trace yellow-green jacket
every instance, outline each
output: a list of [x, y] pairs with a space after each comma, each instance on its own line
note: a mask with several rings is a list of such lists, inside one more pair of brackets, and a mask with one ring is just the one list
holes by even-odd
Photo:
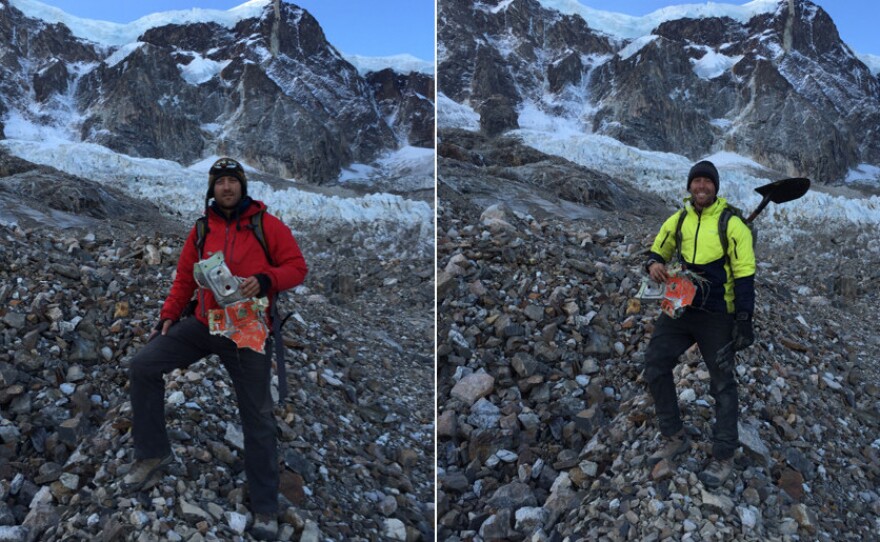
[[756, 268], [751, 231], [739, 217], [731, 216], [727, 228], [729, 265], [724, 255], [718, 230], [719, 219], [724, 208], [728, 206], [726, 199], [720, 198], [700, 213], [693, 208], [690, 196], [685, 201], [685, 208], [675, 213], [664, 222], [651, 248], [648, 265], [654, 261], [669, 263], [677, 255], [676, 230], [681, 212], [687, 213], [681, 227], [681, 257], [686, 268], [706, 280], [703, 285], [697, 284], [697, 292], [692, 305], [713, 312], [739, 313], [744, 312], [752, 314], [754, 309], [754, 276]]

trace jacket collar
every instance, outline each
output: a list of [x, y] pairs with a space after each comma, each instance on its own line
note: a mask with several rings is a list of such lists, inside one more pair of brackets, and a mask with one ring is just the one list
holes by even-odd
[[239, 203], [236, 209], [228, 218], [223, 211], [215, 201], [211, 202], [210, 210], [212, 214], [219, 218], [228, 222], [236, 221], [241, 218], [247, 218], [261, 210], [264, 206], [261, 202], [254, 200], [249, 196], [244, 196]]
[[[702, 216], [707, 216], [720, 215], [721, 211], [727, 206], [727, 201], [725, 198], [716, 196], [715, 202], [711, 205], [703, 210], [700, 214]], [[685, 207], [689, 212], [697, 212], [692, 203], [692, 196], [684, 197]]]

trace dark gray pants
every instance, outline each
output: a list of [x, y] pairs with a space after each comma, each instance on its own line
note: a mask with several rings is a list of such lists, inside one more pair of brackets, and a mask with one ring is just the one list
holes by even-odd
[[270, 389], [271, 365], [270, 357], [247, 349], [238, 349], [234, 342], [227, 338], [210, 334], [207, 327], [194, 317], [189, 317], [173, 325], [165, 336], [157, 336], [139, 351], [132, 360], [130, 370], [130, 389], [133, 418], [132, 432], [136, 459], [160, 458], [170, 452], [170, 445], [166, 430], [164, 405], [165, 383], [163, 375], [177, 368], [184, 368], [211, 354], [218, 354], [229, 374], [235, 390], [240, 414], [245, 446], [244, 461], [253, 513], [277, 514], [279, 477], [277, 454], [277, 432]]
[[710, 377], [710, 393], [715, 400], [715, 422], [713, 426], [713, 455], [718, 459], [726, 459], [732, 456], [739, 445], [737, 424], [738, 410], [738, 396], [736, 379], [733, 370], [733, 363], [729, 363], [726, 369], [719, 367], [718, 350], [732, 340], [733, 315], [707, 312], [695, 309], [687, 309], [678, 319], [673, 319], [664, 314], [659, 317], [645, 356], [645, 378], [655, 403], [655, 409], [661, 433], [666, 436], [674, 435], [683, 427], [673, 375], [673, 371], [681, 354], [696, 342], [709, 371]]

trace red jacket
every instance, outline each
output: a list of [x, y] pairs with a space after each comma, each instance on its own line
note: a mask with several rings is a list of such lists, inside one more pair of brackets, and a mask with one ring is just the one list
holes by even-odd
[[[196, 226], [190, 231], [179, 260], [173, 285], [160, 313], [160, 319], [178, 320], [198, 287], [193, 274], [194, 263], [222, 250], [226, 264], [234, 276], [245, 278], [261, 273], [269, 277], [271, 285], [268, 297], [272, 299], [274, 294], [294, 287], [302, 283], [308, 271], [304, 258], [289, 228], [276, 217], [266, 212], [263, 217], [263, 229], [266, 242], [275, 265], [271, 266], [259, 241], [250, 227], [250, 217], [267, 207], [261, 201], [252, 200], [250, 205], [236, 218], [228, 219], [212, 207], [208, 212], [208, 230], [203, 247], [203, 258], [199, 257], [196, 245]], [[200, 289], [195, 316], [207, 326], [207, 311], [220, 307], [209, 289]]]

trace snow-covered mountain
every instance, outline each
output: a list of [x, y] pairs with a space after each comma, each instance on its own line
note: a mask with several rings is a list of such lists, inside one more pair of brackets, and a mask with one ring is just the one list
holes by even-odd
[[477, 125], [490, 134], [527, 126], [535, 116], [560, 122], [582, 134], [608, 136], [636, 149], [673, 153], [691, 161], [715, 153], [728, 152], [743, 156], [779, 175], [806, 176], [822, 183], [857, 179], [875, 182], [880, 156], [880, 83], [872, 56], [857, 56], [840, 38], [830, 16], [809, 0], [756, 0], [740, 6], [713, 2], [666, 7], [641, 18], [589, 9], [575, 0], [515, 0], [491, 1], [449, 0], [439, 3], [438, 38], [439, 114], [458, 126]]
[[[315, 183], [335, 182], [342, 168], [358, 161], [365, 163], [408, 144], [430, 146], [423, 133], [433, 131], [433, 98], [424, 92], [424, 68], [415, 73], [421, 86], [403, 86], [395, 96], [376, 96], [375, 85], [327, 41], [319, 24], [305, 9], [277, 0], [252, 0], [226, 12], [198, 9], [149, 15], [127, 25], [76, 18], [32, 0], [0, 0], [0, 48], [2, 52], [0, 126], [6, 139], [22, 139], [35, 130], [54, 128], [70, 141], [95, 143], [131, 156], [166, 159], [187, 165], [216, 154], [231, 154], [270, 174]], [[397, 100], [390, 108], [418, 112], [419, 116], [391, 115], [378, 100]], [[399, 75], [406, 81], [415, 64], [391, 58], [393, 65], [408, 70]]]
[[[252, 0], [227, 11], [196, 9], [153, 14], [127, 24], [81, 19], [32, 0], [0, 0], [0, 151], [61, 172], [122, 190], [132, 197], [160, 202], [188, 222], [203, 205], [208, 166], [217, 156], [228, 155], [241, 159], [250, 175], [250, 191], [299, 232], [351, 231], [394, 254], [403, 236], [415, 255], [433, 252], [433, 168], [434, 94], [432, 65], [408, 55], [374, 58], [340, 54], [325, 38], [318, 21], [296, 5], [275, 0]], [[0, 221], [8, 224], [57, 215], [58, 209], [34, 208], [35, 200], [0, 204]], [[69, 216], [58, 225], [72, 223]]]

